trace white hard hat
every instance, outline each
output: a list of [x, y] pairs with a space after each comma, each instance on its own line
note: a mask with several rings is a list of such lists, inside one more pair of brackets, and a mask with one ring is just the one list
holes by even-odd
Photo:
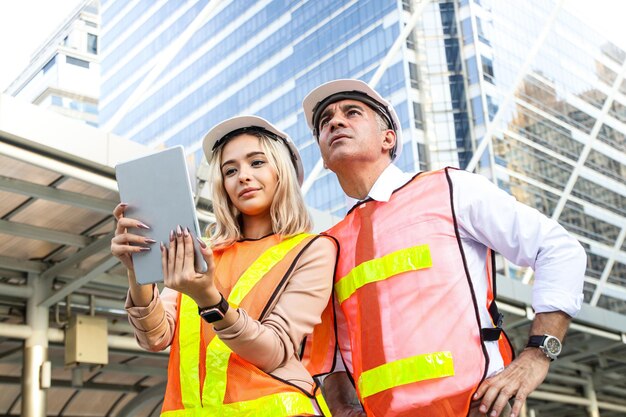
[[366, 83], [360, 80], [354, 79], [340, 79], [325, 83], [311, 91], [305, 98], [303, 102], [304, 113], [308, 124], [312, 131], [314, 136], [318, 137], [317, 124], [321, 112], [330, 104], [341, 100], [348, 99], [360, 101], [366, 104], [382, 116], [386, 120], [390, 127], [396, 134], [396, 145], [392, 159], [396, 159], [400, 155], [402, 148], [401, 125], [398, 117], [392, 105]]
[[288, 149], [296, 172], [299, 184], [302, 185], [304, 177], [304, 171], [300, 155], [295, 145], [289, 136], [285, 133], [278, 129], [268, 121], [258, 116], [250, 115], [239, 116], [228, 119], [216, 125], [207, 132], [203, 139], [203, 149], [207, 160], [210, 160], [213, 151], [226, 143], [229, 139], [241, 134], [249, 132], [261, 132], [284, 143]]

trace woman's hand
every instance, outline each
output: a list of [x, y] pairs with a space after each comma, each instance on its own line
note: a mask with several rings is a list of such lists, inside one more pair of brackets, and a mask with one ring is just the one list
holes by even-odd
[[[150, 229], [147, 225], [137, 220], [124, 217], [124, 212], [128, 205], [125, 203], [120, 203], [114, 209], [113, 214], [117, 221], [117, 225], [115, 231], [115, 235], [111, 241], [111, 253], [121, 261], [123, 265], [127, 268], [129, 272], [134, 272], [134, 268], [131, 254], [145, 251], [149, 251], [151, 247], [148, 246], [156, 242], [153, 239], [129, 233], [128, 230], [134, 228]], [[134, 246], [130, 243], [137, 245], [147, 245], [145, 246]]]
[[214, 285], [213, 276], [214, 270], [213, 253], [202, 240], [197, 239], [203, 257], [207, 264], [207, 272], [203, 274], [195, 271], [193, 236], [187, 228], [183, 230], [179, 225], [175, 231], [170, 232], [170, 238], [169, 247], [161, 246], [164, 283], [167, 287], [190, 296], [201, 307], [217, 304], [220, 300], [220, 294]]

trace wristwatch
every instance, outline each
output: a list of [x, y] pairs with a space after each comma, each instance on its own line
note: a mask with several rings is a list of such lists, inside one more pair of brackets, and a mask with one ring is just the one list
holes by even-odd
[[561, 341], [556, 337], [548, 334], [538, 335], [530, 336], [526, 347], [534, 347], [538, 348], [553, 362], [558, 356], [561, 353], [562, 345]]
[[198, 307], [198, 313], [206, 322], [211, 323], [221, 320], [225, 317], [225, 315], [229, 308], [229, 305], [225, 298], [220, 293], [221, 299], [216, 305], [202, 308]]

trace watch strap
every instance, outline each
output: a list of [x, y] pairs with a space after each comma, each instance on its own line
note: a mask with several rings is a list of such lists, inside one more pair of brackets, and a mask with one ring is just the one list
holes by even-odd
[[222, 294], [220, 294], [221, 300], [216, 304], [211, 306], [205, 307], [198, 307], [198, 313], [203, 319], [209, 323], [213, 323], [222, 319], [223, 319], [230, 306], [227, 301]]
[[526, 347], [541, 347], [547, 337], [546, 335], [535, 335], [529, 337]]

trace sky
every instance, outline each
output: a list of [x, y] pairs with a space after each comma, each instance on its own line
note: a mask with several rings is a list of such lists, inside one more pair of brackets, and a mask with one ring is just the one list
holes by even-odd
[[[0, 0], [0, 93], [27, 67], [33, 53], [51, 36], [64, 20], [82, 0]], [[626, 14], [626, 0], [564, 0], [564, 7], [581, 18], [603, 35], [626, 50], [626, 25], [624, 21]]]

